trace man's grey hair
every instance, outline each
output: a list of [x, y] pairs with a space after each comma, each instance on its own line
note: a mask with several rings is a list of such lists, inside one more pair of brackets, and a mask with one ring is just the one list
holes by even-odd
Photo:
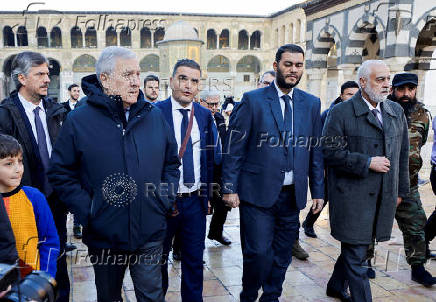
[[114, 70], [116, 63], [118, 59], [137, 59], [136, 54], [131, 50], [127, 48], [115, 46], [112, 46], [104, 48], [97, 61], [95, 66], [96, 70], [96, 74], [100, 83], [100, 75], [104, 73], [108, 75], [112, 74]]
[[49, 62], [47, 58], [43, 55], [39, 53], [35, 52], [26, 51], [20, 53], [16, 55], [12, 62], [11, 67], [12, 72], [11, 73], [11, 77], [16, 86], [17, 90], [22, 86], [18, 79], [19, 74], [23, 74], [23, 75], [27, 76], [31, 68], [39, 66], [46, 63], [49, 67]]
[[208, 87], [204, 89], [203, 89], [200, 94], [200, 99], [204, 101], [208, 100], [207, 99], [207, 98], [214, 97], [218, 96], [221, 97], [220, 91], [214, 87]]
[[383, 65], [387, 67], [386, 63], [381, 60], [366, 60], [368, 61], [364, 61], [357, 71], [357, 82], [360, 88], [362, 88], [360, 83], [360, 79], [363, 78], [369, 80], [369, 77], [373, 66], [378, 65]]
[[276, 76], [276, 72], [274, 70], [270, 70], [265, 72], [264, 72], [260, 79], [259, 78], [259, 82], [263, 83], [263, 82], [265, 75], [269, 74], [275, 78]]

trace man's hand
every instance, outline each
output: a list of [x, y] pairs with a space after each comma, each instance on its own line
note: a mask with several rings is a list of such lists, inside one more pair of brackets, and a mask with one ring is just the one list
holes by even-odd
[[212, 215], [213, 214], [213, 210], [210, 200], [208, 200], [208, 210], [207, 215]]
[[313, 214], [317, 214], [318, 213], [323, 209], [324, 201], [323, 199], [313, 199], [312, 209], [311, 207], [311, 209]]
[[235, 208], [239, 206], [240, 202], [239, 197], [237, 193], [233, 193], [231, 194], [223, 194], [223, 200], [225, 203], [227, 205], [233, 208]]
[[396, 205], [398, 208], [399, 205], [402, 201], [402, 197], [397, 197], [397, 201]]
[[372, 157], [371, 160], [369, 168], [374, 171], [376, 172], [385, 173], [389, 171], [390, 169], [390, 161], [385, 157], [375, 156], [377, 157]]

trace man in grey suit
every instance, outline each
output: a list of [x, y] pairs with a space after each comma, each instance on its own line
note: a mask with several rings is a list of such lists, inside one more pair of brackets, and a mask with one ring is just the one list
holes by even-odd
[[[331, 233], [333, 237], [341, 242], [341, 254], [337, 260], [333, 273], [327, 285], [327, 295], [338, 298], [342, 301], [372, 301], [369, 281], [363, 264], [366, 258], [367, 249], [372, 239], [379, 241], [386, 241], [390, 239], [396, 207], [409, 192], [408, 151], [409, 145], [407, 124], [402, 108], [396, 103], [386, 99], [389, 93], [390, 85], [389, 68], [380, 60], [368, 60], [363, 63], [358, 72], [358, 82], [360, 89], [350, 101], [339, 104], [330, 111], [323, 131], [325, 163], [327, 167]], [[352, 298], [346, 292], [348, 284]]]

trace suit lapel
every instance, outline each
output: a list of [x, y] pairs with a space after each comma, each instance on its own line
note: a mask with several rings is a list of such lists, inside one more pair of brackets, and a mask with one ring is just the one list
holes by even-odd
[[174, 134], [174, 126], [172, 114], [172, 108], [171, 97], [166, 100], [162, 102], [164, 102], [163, 106], [161, 106], [161, 110], [162, 110], [165, 117], [170, 127], [173, 131]]
[[394, 135], [393, 128], [392, 126], [394, 122], [394, 120], [393, 120], [396, 116], [396, 115], [391, 108], [390, 104], [386, 101], [381, 104], [382, 110], [383, 125], [384, 135], [385, 139], [389, 137], [395, 136]]
[[275, 85], [273, 82], [267, 89], [267, 98], [269, 102], [272, 113], [280, 133], [282, 133], [285, 131], [284, 126], [283, 116], [280, 104], [280, 102]]
[[292, 99], [293, 99], [293, 131], [292, 135], [295, 141], [299, 136], [301, 131], [300, 127], [305, 124], [304, 117], [308, 115], [306, 114], [305, 113], [305, 105], [304, 101], [301, 97], [298, 89], [294, 88]]

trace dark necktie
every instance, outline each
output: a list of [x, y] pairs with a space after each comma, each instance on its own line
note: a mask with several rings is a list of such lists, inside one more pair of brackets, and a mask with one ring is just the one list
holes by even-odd
[[383, 130], [383, 124], [382, 122], [378, 117], [379, 110], [377, 109], [373, 109], [371, 110], [375, 117], [381, 129], [382, 128]]
[[[190, 136], [187, 143], [185, 152], [182, 159], [183, 175], [183, 182], [186, 187], [190, 188], [194, 185], [195, 181], [194, 170], [193, 155], [193, 151], [192, 140]], [[177, 109], [182, 113], [183, 117], [181, 125], [181, 142], [182, 144], [186, 134], [187, 130], [189, 121], [188, 114], [189, 109]]]
[[[35, 116], [35, 126], [37, 134], [37, 141], [39, 153], [44, 170], [44, 176], [47, 173], [49, 165], [49, 155], [47, 145], [46, 136], [41, 119], [39, 115], [40, 107], [36, 107], [33, 111]], [[43, 187], [44, 194], [48, 197], [52, 193], [52, 188], [48, 181], [48, 178], [45, 176]]]
[[40, 107], [36, 107], [33, 111], [35, 116], [35, 126], [37, 134], [37, 141], [40, 157], [43, 165], [46, 170], [47, 171], [49, 164], [49, 155], [47, 145], [46, 136], [41, 119], [39, 115]]
[[285, 107], [284, 118], [285, 136], [284, 134], [285, 142], [284, 147], [285, 149], [285, 153], [287, 161], [286, 166], [286, 171], [288, 172], [293, 170], [294, 168], [294, 155], [292, 135], [292, 129], [293, 119], [292, 108], [290, 104], [291, 100], [290, 96], [286, 94], [282, 96], [283, 101], [284, 99]]

